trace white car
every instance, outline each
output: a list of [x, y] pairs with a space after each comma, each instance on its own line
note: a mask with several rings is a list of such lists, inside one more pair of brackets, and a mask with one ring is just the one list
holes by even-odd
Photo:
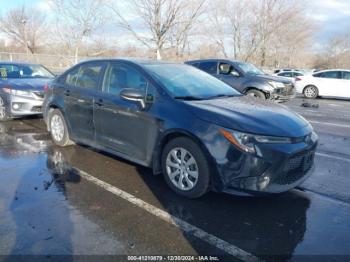
[[350, 98], [350, 70], [338, 69], [333, 69], [331, 70], [327, 70], [319, 71], [315, 73], [309, 75], [301, 76], [295, 78], [295, 84], [296, 92], [303, 94], [307, 98], [316, 98], [319, 96], [335, 97]]

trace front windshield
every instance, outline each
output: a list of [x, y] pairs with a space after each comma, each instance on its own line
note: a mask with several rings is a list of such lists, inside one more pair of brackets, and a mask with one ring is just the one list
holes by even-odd
[[212, 76], [200, 70], [188, 65], [182, 64], [149, 64], [145, 65], [146, 69], [156, 78], [161, 81], [165, 88], [172, 94], [174, 98], [204, 99], [208, 99], [223, 96], [238, 96], [240, 93], [231, 87]]
[[253, 65], [248, 63], [238, 62], [234, 64], [238, 67], [239, 67], [240, 70], [244, 72], [242, 73], [248, 74], [261, 75], [265, 74], [264, 72]]
[[54, 76], [52, 73], [42, 66], [40, 65], [29, 65], [9, 64], [0, 64], [0, 75], [1, 79], [14, 78], [20, 79], [23, 78], [53, 78]]

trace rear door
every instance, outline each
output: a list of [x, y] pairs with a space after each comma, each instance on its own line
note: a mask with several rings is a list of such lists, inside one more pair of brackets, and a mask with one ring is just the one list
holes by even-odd
[[94, 138], [93, 110], [94, 100], [100, 91], [101, 87], [100, 82], [105, 63], [101, 62], [89, 62], [77, 67], [67, 74], [65, 81], [64, 99], [65, 103], [66, 118], [71, 128], [71, 135], [77, 140], [88, 143], [92, 142]]
[[315, 79], [315, 84], [319, 90], [319, 95], [322, 96], [332, 96], [334, 97], [341, 96], [343, 82], [341, 78], [342, 78], [341, 71], [326, 71], [324, 72], [320, 72], [313, 75]]

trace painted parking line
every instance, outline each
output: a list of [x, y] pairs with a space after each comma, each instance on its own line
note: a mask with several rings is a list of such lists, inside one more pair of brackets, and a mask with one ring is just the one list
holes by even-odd
[[316, 155], [323, 157], [329, 158], [337, 160], [342, 160], [340, 161], [349, 162], [350, 164], [350, 158], [346, 158], [344, 157], [331, 155], [323, 153], [321, 153], [317, 152]]
[[175, 226], [182, 230], [182, 231], [192, 235], [205, 242], [243, 261], [262, 261], [262, 260], [251, 254], [201, 229], [183, 220], [171, 215], [168, 213], [130, 194], [87, 173], [81, 170], [76, 169], [79, 173], [81, 177], [91, 182], [100, 187], [138, 207], [159, 218], [166, 222]]
[[333, 123], [327, 122], [322, 122], [310, 120], [307, 120], [311, 123], [316, 124], [327, 125], [334, 126], [343, 127], [350, 128], [350, 125], [342, 124]]

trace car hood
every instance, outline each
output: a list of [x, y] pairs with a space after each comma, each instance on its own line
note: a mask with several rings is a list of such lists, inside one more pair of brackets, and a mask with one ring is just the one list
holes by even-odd
[[31, 90], [42, 91], [44, 90], [44, 86], [54, 80], [52, 79], [54, 78], [34, 78], [28, 79], [13, 79], [1, 80], [2, 87], [3, 86], [7, 86], [17, 90]]
[[268, 75], [255, 75], [257, 78], [269, 81], [274, 81], [281, 82], [285, 84], [291, 84], [292, 82], [291, 80], [283, 77]]
[[205, 121], [227, 128], [249, 133], [274, 136], [293, 137], [300, 137], [308, 134], [312, 131], [312, 127], [304, 118], [288, 109], [287, 107], [270, 102], [246, 96], [197, 101], [184, 101], [189, 110], [199, 118]]

